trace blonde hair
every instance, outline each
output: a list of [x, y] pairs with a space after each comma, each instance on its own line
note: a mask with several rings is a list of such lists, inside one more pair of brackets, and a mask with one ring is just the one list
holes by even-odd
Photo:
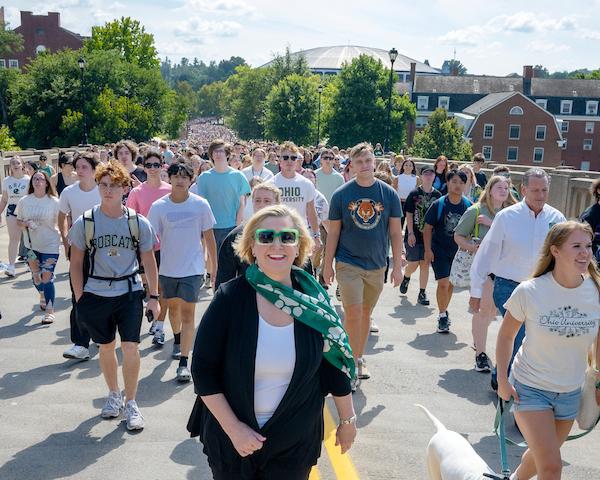
[[287, 150], [295, 154], [299, 154], [300, 153], [300, 149], [299, 148], [294, 142], [290, 141], [284, 141], [280, 146], [279, 151], [280, 155], [282, 152]]
[[14, 155], [9, 161], [9, 167], [10, 175], [13, 175], [13, 166], [16, 162], [17, 163], [21, 165], [23, 174], [25, 174], [24, 167], [24, 163], [23, 158], [18, 155]]
[[493, 201], [491, 193], [492, 188], [498, 183], [502, 181], [507, 183], [509, 192], [508, 197], [502, 204], [501, 209], [505, 208], [509, 206], [517, 203], [517, 201], [510, 190], [511, 183], [509, 179], [503, 176], [499, 175], [494, 175], [489, 181], [479, 199], [478, 203], [486, 206], [490, 213], [494, 214], [498, 213], [496, 212], [493, 206]]
[[392, 175], [392, 170], [390, 164], [387, 160], [383, 160], [378, 164], [376, 168], [376, 172], [382, 172], [382, 171], [388, 174], [388, 175]]
[[96, 182], [99, 184], [104, 176], [109, 176], [112, 182], [124, 187], [130, 186], [131, 182], [131, 178], [130, 175], [122, 164], [118, 160], [112, 159], [106, 164], [101, 164], [96, 168], [95, 177]]
[[[297, 212], [283, 205], [274, 205], [260, 210], [251, 217], [246, 224], [241, 235], [239, 235], [233, 245], [234, 251], [241, 260], [249, 264], [255, 264], [255, 259], [252, 253], [252, 248], [255, 241], [255, 234], [264, 220], [271, 217], [282, 218], [289, 218], [293, 221], [294, 226], [299, 232], [298, 255], [293, 264], [299, 267], [304, 266], [310, 256], [314, 243], [309, 233], [304, 221]], [[261, 183], [260, 187], [264, 186]]]
[[372, 147], [369, 143], [365, 142], [363, 142], [356, 145], [350, 150], [349, 157], [351, 160], [364, 154], [364, 153], [368, 153], [369, 155], [373, 157], [374, 156]]
[[280, 202], [281, 193], [280, 189], [271, 183], [262, 182], [255, 185], [252, 189], [251, 197], [253, 200], [255, 196], [255, 192], [262, 190], [272, 192], [277, 204], [281, 203]]
[[[594, 239], [594, 234], [591, 227], [588, 223], [584, 223], [577, 221], [571, 220], [556, 224], [549, 230], [540, 253], [540, 257], [534, 269], [532, 278], [536, 278], [554, 270], [555, 266], [555, 258], [551, 251], [552, 246], [559, 248], [565, 243], [573, 232], [580, 231], [587, 233], [590, 237], [590, 241]], [[596, 261], [592, 259], [588, 267], [588, 273], [600, 294], [600, 273]]]

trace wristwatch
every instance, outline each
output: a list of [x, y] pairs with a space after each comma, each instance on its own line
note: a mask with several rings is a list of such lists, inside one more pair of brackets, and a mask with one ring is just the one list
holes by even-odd
[[320, 238], [321, 236], [320, 232], [315, 232], [317, 233], [313, 233], [312, 236], [314, 238]]
[[596, 383], [595, 387], [596, 389], [600, 389], [600, 381], [599, 379]]
[[353, 415], [353, 416], [347, 419], [340, 419], [339, 424], [340, 425], [344, 425], [355, 424], [357, 420], [357, 416], [355, 415]]
[[149, 295], [149, 297], [150, 299], [159, 300], [160, 296], [159, 298], [159, 295]]

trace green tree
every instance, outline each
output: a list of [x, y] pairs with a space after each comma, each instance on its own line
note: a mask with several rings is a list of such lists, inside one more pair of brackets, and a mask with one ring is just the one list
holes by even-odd
[[23, 48], [23, 39], [22, 35], [8, 28], [8, 24], [0, 22], [0, 56], [5, 57], [21, 51]]
[[[343, 67], [339, 75], [326, 86], [324, 92], [324, 111], [323, 116], [325, 127], [330, 143], [345, 146], [350, 146], [363, 141], [384, 143], [387, 118], [387, 105], [389, 94], [389, 71], [385, 70], [380, 62], [366, 55], [362, 55]], [[406, 122], [415, 118], [416, 112], [415, 107], [406, 96], [393, 92], [390, 139], [391, 149], [398, 149], [403, 146], [406, 136]]]
[[4, 151], [13, 150], [20, 150], [14, 138], [11, 136], [9, 128], [7, 125], [0, 125], [0, 150]]
[[282, 55], [276, 55], [273, 59], [268, 69], [270, 73], [270, 81], [273, 86], [289, 75], [296, 74], [303, 76], [309, 76], [311, 73], [306, 59], [303, 54], [293, 56], [289, 47], [286, 47], [286, 52]]
[[463, 127], [458, 124], [455, 118], [449, 118], [446, 110], [442, 108], [437, 108], [429, 118], [429, 122], [422, 132], [416, 132], [414, 143], [410, 150], [410, 154], [416, 156], [426, 158], [435, 158], [440, 155], [444, 155], [450, 159], [454, 160], [465, 161], [470, 160], [472, 153], [472, 145], [463, 138]]
[[316, 132], [316, 123], [319, 79], [317, 76], [307, 77], [296, 74], [291, 74], [284, 78], [272, 88], [265, 101], [265, 133], [267, 138], [283, 141], [289, 139], [299, 144], [309, 144], [314, 143]]
[[454, 71], [456, 71], [456, 74], [460, 76], [467, 74], [467, 68], [457, 59], [453, 59], [448, 61], [448, 65], [450, 73], [453, 74]]
[[85, 49], [89, 52], [99, 50], [115, 50], [119, 52], [123, 59], [130, 63], [137, 65], [143, 68], [151, 68], [159, 66], [159, 61], [154, 43], [154, 39], [153, 35], [146, 32], [144, 27], [140, 22], [129, 17], [121, 17], [121, 19], [108, 22], [103, 26], [92, 27], [92, 34], [90, 39], [85, 42]]
[[223, 115], [222, 100], [226, 94], [226, 87], [224, 82], [218, 81], [203, 86], [198, 93], [198, 112], [200, 116], [207, 117], [220, 117]]

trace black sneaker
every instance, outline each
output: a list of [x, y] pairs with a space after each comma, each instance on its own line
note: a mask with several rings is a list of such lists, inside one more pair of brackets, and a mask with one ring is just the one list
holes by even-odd
[[430, 304], [430, 302], [427, 297], [425, 291], [420, 291], [418, 295], [418, 302], [420, 305], [429, 306]]
[[437, 332], [440, 333], [449, 333], [450, 329], [450, 324], [449, 320], [447, 316], [443, 316], [438, 318], [438, 323]]
[[476, 356], [475, 363], [475, 370], [478, 372], [488, 373], [491, 372], [491, 367], [488, 356], [487, 356], [485, 352], [483, 352]]
[[410, 281], [410, 277], [408, 277], [404, 276], [399, 288], [401, 294], [406, 294], [408, 290], [408, 286]]

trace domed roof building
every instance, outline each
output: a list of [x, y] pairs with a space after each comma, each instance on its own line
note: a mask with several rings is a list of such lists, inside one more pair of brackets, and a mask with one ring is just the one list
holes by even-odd
[[[292, 58], [303, 55], [305, 58], [311, 71], [318, 74], [335, 74], [339, 73], [344, 63], [349, 63], [362, 54], [366, 54], [373, 58], [382, 62], [384, 68], [389, 69], [391, 64], [388, 51], [383, 49], [359, 46], [349, 46], [339, 46], [321, 47], [295, 52], [291, 54]], [[410, 73], [410, 64], [414, 62], [416, 65], [416, 73], [419, 75], [440, 75], [441, 71], [428, 65], [427, 63], [421, 62], [399, 53], [394, 63], [394, 71], [398, 74], [400, 82], [406, 82]], [[262, 66], [270, 66], [270, 62]]]

